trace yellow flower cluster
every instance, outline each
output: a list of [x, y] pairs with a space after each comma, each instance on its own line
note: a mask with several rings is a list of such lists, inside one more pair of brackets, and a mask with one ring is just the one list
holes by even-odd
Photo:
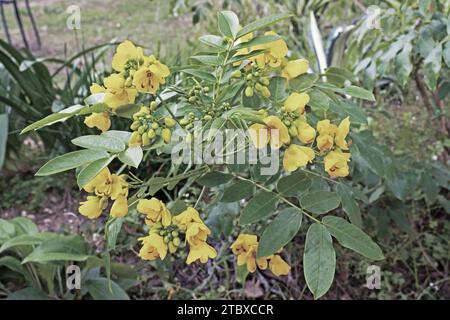
[[115, 174], [111, 174], [108, 168], [105, 168], [91, 181], [83, 188], [86, 192], [95, 194], [91, 196], [88, 196], [86, 201], [80, 203], [79, 212], [84, 216], [90, 219], [98, 218], [106, 207], [108, 203], [108, 198], [114, 201], [110, 211], [111, 216], [118, 218], [123, 217], [128, 213], [128, 204], [127, 200], [128, 194], [128, 184], [123, 177]]
[[154, 138], [160, 135], [166, 144], [170, 143], [172, 135], [172, 129], [176, 124], [176, 120], [170, 117], [167, 117], [159, 119], [153, 116], [150, 108], [146, 107], [141, 107], [139, 112], [135, 113], [133, 116], [133, 122], [130, 127], [133, 131], [129, 141], [129, 146], [144, 146], [149, 145]]
[[206, 263], [210, 259], [214, 259], [217, 255], [216, 250], [206, 242], [208, 236], [211, 232], [201, 219], [197, 210], [190, 207], [178, 215], [172, 216], [170, 212], [166, 207], [164, 203], [156, 198], [140, 200], [137, 207], [137, 211], [145, 215], [145, 222], [150, 228], [149, 235], [139, 239], [142, 243], [142, 247], [139, 253], [140, 257], [145, 260], [154, 260], [158, 258], [163, 260], [167, 254], [167, 252], [174, 253], [181, 244], [180, 236], [184, 235], [185, 241], [189, 246], [190, 250], [186, 262], [190, 264], [198, 260], [202, 263]]
[[[240, 70], [233, 72], [233, 77], [240, 77], [244, 75], [246, 82], [245, 95], [249, 97], [253, 96], [255, 91], [265, 98], [269, 98], [271, 94], [268, 88], [269, 82], [268, 73], [270, 73], [270, 68], [282, 68], [281, 75], [288, 80], [293, 79], [307, 72], [309, 68], [309, 62], [304, 59], [300, 59], [289, 61], [285, 58], [288, 52], [288, 48], [286, 43], [282, 38], [274, 41], [238, 50], [235, 56], [247, 54], [259, 50], [263, 50], [265, 52], [250, 58], [250, 63], [243, 67], [244, 74]], [[253, 39], [253, 34], [251, 33], [239, 39], [238, 44], [247, 42]], [[274, 31], [265, 32], [265, 36], [278, 36]], [[240, 65], [237, 62], [235, 66]]]
[[321, 153], [325, 154], [324, 159], [325, 169], [331, 177], [346, 177], [349, 173], [348, 163], [352, 154], [343, 152], [343, 150], [349, 150], [349, 144], [346, 140], [350, 127], [350, 123], [349, 116], [340, 122], [339, 126], [334, 125], [328, 120], [322, 120], [317, 123], [317, 130], [319, 134], [316, 140], [317, 146]]
[[268, 268], [277, 276], [287, 275], [289, 272], [291, 267], [277, 254], [272, 255], [267, 257], [256, 258], [256, 256], [258, 245], [258, 240], [256, 235], [246, 234], [240, 234], [231, 247], [233, 254], [237, 256], [237, 262], [238, 266], [246, 265], [248, 271], [252, 273], [255, 272], [257, 267], [262, 270], [266, 270]]
[[[170, 71], [168, 67], [156, 59], [153, 55], [147, 56], [144, 55], [142, 48], [136, 46], [131, 42], [127, 40], [119, 45], [112, 60], [112, 67], [118, 73], [114, 73], [104, 79], [103, 86], [95, 83], [91, 86], [90, 90], [92, 94], [104, 93], [104, 97], [103, 101], [114, 113], [121, 106], [134, 103], [138, 93], [146, 93], [155, 94], [161, 85], [165, 83], [165, 78], [170, 75]], [[104, 132], [110, 128], [111, 123], [109, 119], [109, 113], [105, 112], [103, 113], [95, 113], [85, 118], [85, 124], [91, 128], [95, 127]]]

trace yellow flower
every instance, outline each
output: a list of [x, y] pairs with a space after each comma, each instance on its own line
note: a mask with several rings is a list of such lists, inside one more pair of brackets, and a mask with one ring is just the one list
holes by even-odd
[[[254, 57], [254, 59], [260, 68], [265, 68], [266, 64], [273, 68], [280, 66], [282, 62], [288, 51], [286, 43], [283, 39], [281, 39], [268, 43], [258, 45], [252, 48], [253, 50], [262, 49], [267, 49], [268, 51], [258, 56]], [[265, 33], [265, 35], [278, 35], [274, 32], [270, 31]]]
[[[250, 41], [253, 37], [253, 33], [250, 33], [238, 39], [235, 43], [236, 45]], [[236, 55], [235, 53], [234, 57], [241, 55], [244, 55], [250, 52], [250, 49], [248, 48], [244, 48], [236, 51]], [[241, 63], [241, 61], [239, 61], [233, 63], [233, 66], [239, 66]], [[238, 28], [241, 29], [241, 28], [242, 27]]]
[[111, 212], [110, 213], [112, 217], [119, 218], [124, 217], [128, 212], [128, 202], [126, 197], [124, 196], [120, 196], [118, 197], [117, 197], [113, 204], [111, 208]]
[[345, 153], [338, 149], [328, 153], [324, 158], [325, 171], [327, 171], [330, 176], [335, 177], [343, 177], [348, 176], [349, 172], [348, 161], [349, 163], [351, 157], [350, 153]]
[[257, 264], [261, 270], [267, 269], [267, 257], [260, 258], [256, 259], [256, 252], [258, 244], [257, 237], [256, 235], [244, 234], [240, 234], [231, 247], [233, 254], [237, 256], [237, 262], [238, 266], [246, 265], [248, 271], [252, 273], [256, 271]]
[[197, 246], [204, 242], [206, 242], [207, 238], [207, 236], [212, 233], [211, 232], [207, 226], [203, 223], [199, 222], [192, 222], [194, 223], [190, 223], [186, 231], [186, 240], [189, 244], [191, 246]]
[[85, 118], [84, 122], [89, 128], [93, 128], [95, 127], [102, 131], [103, 132], [108, 131], [111, 126], [111, 122], [110, 117], [108, 112], [103, 112], [99, 113], [93, 113]]
[[116, 52], [112, 60], [112, 66], [116, 71], [120, 72], [125, 70], [126, 63], [130, 61], [138, 63], [144, 59], [144, 54], [142, 48], [136, 46], [130, 41], [126, 40], [117, 47]]
[[319, 121], [317, 124], [317, 131], [319, 132], [319, 136], [317, 138], [317, 145], [320, 151], [322, 152], [326, 152], [332, 149], [334, 144], [334, 137], [336, 133], [337, 129], [336, 125], [330, 123], [330, 120], [326, 119], [326, 120]]
[[125, 181], [124, 176], [120, 176], [112, 173], [111, 178], [111, 182], [110, 199], [115, 200], [120, 197], [127, 197], [128, 195], [128, 183]]
[[163, 239], [159, 234], [153, 233], [146, 237], [139, 238], [143, 245], [139, 253], [139, 257], [145, 260], [154, 260], [158, 258], [163, 260], [167, 254], [168, 248]]
[[87, 184], [85, 185], [83, 189], [87, 192], [92, 193], [94, 193], [97, 188], [102, 188], [105, 183], [105, 181], [111, 181], [112, 179], [111, 174], [108, 168], [106, 167], [96, 176]]
[[186, 231], [190, 224], [195, 223], [203, 223], [202, 219], [201, 219], [197, 210], [192, 207], [188, 207], [186, 210], [179, 214], [173, 217], [173, 223], [178, 226], [178, 228], [184, 231]]
[[294, 121], [294, 125], [296, 128], [297, 133], [297, 137], [302, 143], [307, 144], [313, 142], [316, 136], [316, 130], [311, 126], [304, 120], [300, 118]]
[[101, 214], [103, 210], [104, 202], [102, 198], [103, 197], [92, 196], [88, 196], [86, 201], [80, 203], [79, 212], [81, 215], [85, 216], [90, 219], [94, 219], [99, 217]]
[[261, 124], [254, 124], [249, 127], [249, 134], [252, 141], [256, 148], [260, 149], [266, 146], [269, 141], [271, 146], [271, 147], [275, 149], [279, 149], [282, 144], [290, 144], [290, 137], [288, 129], [284, 123], [276, 116], [268, 116], [263, 120], [266, 124], [265, 126]]
[[104, 79], [104, 84], [106, 88], [106, 92], [104, 100], [104, 103], [108, 105], [114, 111], [119, 107], [127, 104], [134, 103], [137, 92], [135, 88], [125, 86], [125, 79], [119, 74], [113, 74], [108, 77]]
[[141, 92], [155, 94], [158, 89], [160, 85], [165, 83], [165, 78], [170, 75], [170, 71], [168, 67], [157, 60], [154, 56], [150, 56], [146, 62], [146, 64], [138, 69], [133, 76], [133, 84], [136, 88], [138, 92]]
[[151, 198], [150, 200], [144, 199], [139, 200], [137, 207], [138, 212], [146, 215], [145, 220], [146, 224], [150, 226], [158, 222], [161, 222], [163, 226], [167, 226], [171, 224], [171, 215], [169, 211], [166, 207], [164, 203], [156, 198]]
[[315, 157], [314, 151], [312, 148], [291, 144], [285, 152], [283, 159], [283, 166], [285, 170], [289, 172], [297, 170], [300, 167], [306, 166], [308, 162], [312, 162]]
[[289, 272], [291, 268], [279, 255], [275, 255], [270, 259], [269, 263], [269, 267], [272, 272], [277, 276], [287, 275]]
[[350, 126], [350, 122], [349, 117], [347, 117], [341, 121], [337, 129], [335, 138], [335, 142], [338, 147], [343, 150], [348, 150], [349, 145], [348, 144], [346, 140], [347, 134], [348, 136]]
[[193, 262], [199, 259], [201, 263], [206, 263], [210, 257], [210, 259], [216, 258], [217, 254], [217, 253], [215, 249], [211, 246], [205, 242], [203, 242], [198, 245], [194, 246], [190, 246], [190, 250], [186, 261], [187, 264], [191, 264]]
[[297, 60], [289, 61], [285, 66], [282, 71], [282, 76], [289, 80], [293, 79], [307, 72], [309, 68], [309, 62], [305, 59], [299, 59]]
[[284, 103], [284, 107], [286, 112], [296, 112], [299, 114], [303, 114], [305, 109], [306, 103], [307, 105], [310, 100], [310, 96], [306, 93], [300, 93], [294, 92], [286, 99]]

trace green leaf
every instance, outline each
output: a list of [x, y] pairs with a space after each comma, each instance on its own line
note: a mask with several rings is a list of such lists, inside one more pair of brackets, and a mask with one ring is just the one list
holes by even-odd
[[219, 56], [215, 55], [198, 55], [194, 56], [191, 56], [190, 59], [192, 59], [206, 65], [215, 66], [217, 66], [221, 65], [223, 61], [222, 60]]
[[24, 128], [21, 132], [21, 134], [28, 132], [32, 130], [36, 130], [41, 128], [55, 123], [58, 122], [64, 121], [73, 116], [79, 113], [85, 107], [81, 105], [75, 105], [68, 108], [62, 110], [57, 113], [54, 113], [42, 119], [31, 124]]
[[372, 92], [369, 92], [368, 90], [355, 86], [351, 85], [351, 86], [346, 87], [338, 91], [344, 94], [347, 94], [355, 98], [358, 98], [370, 101], [375, 102], [376, 100]]
[[269, 256], [275, 253], [292, 240], [295, 236], [300, 228], [302, 220], [302, 215], [298, 209], [294, 208], [287, 208], [280, 212], [276, 217], [266, 228], [262, 234], [259, 243], [257, 253], [257, 258]]
[[2, 246], [0, 248], [0, 253], [12, 248], [19, 246], [32, 246], [41, 244], [44, 241], [49, 240], [56, 237], [54, 233], [49, 233], [43, 232], [45, 233], [41, 233], [33, 235], [24, 234], [17, 236], [14, 237], [4, 242]]
[[298, 171], [291, 174], [280, 179], [277, 184], [277, 188], [278, 192], [287, 197], [297, 196], [306, 191], [311, 185], [311, 180], [304, 172]]
[[115, 282], [106, 278], [93, 278], [84, 282], [84, 286], [87, 290], [94, 300], [128, 300], [130, 299], [126, 292]]
[[137, 168], [141, 162], [143, 158], [143, 152], [141, 147], [140, 146], [136, 146], [134, 147], [130, 147], [125, 150], [125, 151], [118, 154], [118, 159], [123, 163], [130, 166]]
[[58, 239], [52, 238], [43, 242], [26, 257], [21, 263], [36, 262], [59, 261], [84, 261], [90, 257], [90, 256], [86, 254], [86, 249], [84, 239], [79, 236], [58, 236]]
[[200, 184], [207, 187], [213, 187], [224, 184], [231, 180], [233, 177], [232, 175], [216, 171], [212, 171], [214, 172], [209, 172], [204, 175], [196, 181]]
[[347, 215], [351, 223], [359, 227], [362, 227], [362, 220], [360, 210], [358, 204], [355, 199], [352, 192], [351, 188], [341, 183], [337, 186], [336, 190], [341, 200], [343, 209]]
[[204, 35], [199, 38], [200, 42], [201, 42], [209, 46], [214, 47], [220, 49], [225, 49], [224, 40], [222, 37], [214, 35]]
[[327, 216], [322, 219], [322, 222], [334, 238], [336, 238], [341, 245], [354, 251], [372, 260], [383, 260], [384, 257], [380, 248], [370, 237], [359, 228], [342, 218], [333, 216]]
[[230, 11], [222, 11], [218, 13], [218, 27], [220, 32], [225, 36], [232, 39], [236, 39], [235, 38], [239, 29], [239, 20], [237, 16], [234, 12]]
[[237, 38], [239, 38], [257, 30], [264, 28], [283, 20], [292, 17], [292, 15], [290, 14], [273, 14], [275, 15], [268, 16], [257, 20], [243, 27], [237, 34]]
[[340, 203], [340, 199], [338, 195], [334, 192], [328, 191], [315, 191], [306, 194], [300, 198], [300, 204], [302, 208], [312, 213], [317, 214], [323, 214], [328, 212], [338, 207]]
[[233, 47], [233, 50], [239, 50], [241, 49], [253, 47], [257, 45], [260, 45], [273, 42], [282, 39], [282, 37], [278, 35], [262, 35], [251, 39], [251, 40], [244, 42], [242, 42], [238, 44]]
[[220, 201], [223, 202], [232, 202], [240, 200], [248, 197], [252, 195], [254, 191], [254, 187], [253, 183], [246, 181], [239, 180], [230, 186], [226, 189], [225, 190]]
[[0, 219], [0, 243], [2, 243], [15, 235], [15, 228], [14, 224], [6, 220], [2, 219]]
[[108, 231], [107, 244], [108, 250], [115, 250], [116, 246], [117, 239], [122, 227], [123, 222], [123, 218], [116, 218], [112, 223], [108, 225]]
[[115, 109], [115, 113], [119, 116], [124, 118], [131, 119], [135, 113], [139, 112], [141, 106], [136, 104], [125, 104], [127, 105], [122, 105]]
[[51, 298], [43, 291], [39, 289], [32, 287], [28, 287], [14, 292], [10, 294], [7, 298], [7, 300], [51, 300]]
[[70, 141], [77, 146], [93, 150], [104, 150], [113, 153], [117, 153], [123, 151], [125, 148], [125, 143], [118, 139], [110, 136], [96, 135], [88, 135], [84, 136], [80, 136]]
[[86, 150], [81, 150], [68, 153], [57, 157], [49, 161], [39, 169], [35, 176], [45, 176], [50, 175], [69, 170], [79, 167], [102, 158], [106, 158], [110, 156], [106, 151], [96, 150]]
[[261, 191], [255, 195], [244, 208], [240, 217], [240, 224], [243, 225], [252, 223], [260, 220], [275, 211], [278, 200], [276, 196], [273, 192]]
[[425, 82], [430, 90], [435, 90], [436, 88], [437, 82], [441, 68], [442, 62], [442, 45], [438, 44], [433, 48], [428, 56], [424, 61], [424, 65], [423, 70]]
[[276, 76], [278, 77], [271, 77], [269, 85], [269, 89], [271, 93], [270, 99], [276, 102], [280, 102], [286, 98], [287, 96], [286, 90], [287, 86], [287, 81], [285, 78]]
[[193, 76], [203, 80], [210, 83], [214, 83], [216, 80], [215, 76], [209, 72], [203, 70], [197, 69], [186, 69], [181, 71], [181, 72], [186, 73]]
[[108, 166], [111, 161], [115, 158], [115, 156], [111, 156], [113, 157], [99, 159], [89, 164], [80, 171], [77, 176], [77, 183], [80, 189], [81, 189], [85, 186], [99, 174], [104, 168]]
[[37, 226], [34, 222], [27, 218], [23, 217], [17, 217], [9, 221], [14, 225], [15, 229], [16, 235], [26, 234], [30, 234], [31, 235], [35, 234], [39, 231]]
[[257, 49], [259, 50], [254, 50], [246, 54], [242, 54], [236, 55], [230, 59], [228, 61], [227, 59], [226, 65], [232, 64], [246, 60], [248, 60], [253, 57], [258, 56], [267, 51], [264, 49]]
[[332, 237], [326, 228], [322, 225], [314, 222], [309, 228], [306, 236], [303, 260], [303, 266], [305, 279], [309, 289], [313, 294], [315, 299], [318, 299], [326, 293], [332, 284], [335, 272], [336, 262], [336, 256], [332, 241]]
[[7, 144], [8, 136], [8, 115], [5, 113], [1, 114], [0, 115], [0, 169], [2, 168], [6, 155]]
[[128, 142], [130, 138], [132, 133], [128, 131], [110, 130], [107, 131], [102, 133], [101, 135], [103, 136], [115, 138], [121, 141], [125, 144], [128, 144]]

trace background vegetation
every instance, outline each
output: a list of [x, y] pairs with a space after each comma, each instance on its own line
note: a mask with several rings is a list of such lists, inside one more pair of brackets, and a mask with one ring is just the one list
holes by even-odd
[[[281, 25], [280, 34], [285, 34], [293, 56], [307, 57], [319, 72], [325, 65], [346, 68], [366, 88], [373, 89], [378, 102], [361, 104], [372, 134], [354, 137], [355, 150], [373, 160], [366, 163], [356, 157], [363, 169], [352, 177], [361, 205], [364, 227], [382, 246], [386, 259], [380, 263], [382, 281], [380, 290], [368, 290], [365, 286], [366, 268], [370, 263], [347, 251], [340, 251], [335, 282], [323, 299], [450, 299], [450, 291], [449, 157], [448, 95], [450, 86], [450, 37], [449, 4], [445, 1], [303, 1], [299, 0], [259, 1], [234, 0], [224, 1], [158, 1], [138, 0], [105, 2], [100, 0], [81, 1], [81, 30], [70, 32], [66, 29], [67, 9], [71, 1], [30, 1], [42, 36], [42, 50], [17, 51], [21, 44], [18, 28], [12, 30], [14, 48], [0, 41], [0, 162], [3, 168], [0, 177], [0, 270], [0, 293], [1, 297], [118, 298], [243, 298], [312, 299], [304, 280], [301, 266], [304, 238], [299, 235], [289, 246], [289, 262], [294, 268], [289, 276], [280, 280], [265, 273], [256, 273], [242, 282], [226, 249], [232, 241], [232, 231], [225, 227], [221, 216], [236, 216], [239, 209], [236, 203], [215, 205], [210, 208], [207, 223], [222, 234], [216, 244], [220, 258], [206, 268], [202, 266], [186, 267], [182, 261], [151, 263], [140, 261], [136, 256], [136, 237], [142, 232], [131, 216], [120, 234], [112, 258], [113, 293], [103, 289], [106, 281], [101, 254], [107, 241], [100, 236], [104, 222], [85, 221], [77, 212], [79, 194], [72, 174], [49, 177], [32, 177], [36, 169], [52, 156], [71, 149], [70, 138], [81, 132], [80, 120], [72, 120], [32, 136], [17, 135], [22, 128], [50, 113], [71, 105], [87, 96], [89, 85], [101, 75], [110, 72], [103, 62], [111, 55], [110, 44], [128, 38], [154, 52], [168, 65], [176, 65], [186, 60], [188, 55], [198, 49], [191, 41], [216, 29], [216, 12], [224, 7], [234, 9], [245, 23], [270, 13], [289, 12], [295, 16]], [[64, 262], [42, 260], [47, 251], [63, 253], [69, 246], [71, 253], [83, 258], [83, 290], [75, 295], [64, 288]], [[380, 28], [367, 28], [367, 10], [371, 4], [381, 8]], [[150, 160], [141, 174], [151, 174], [164, 168], [164, 158], [159, 162]], [[201, 187], [194, 185], [187, 192], [187, 201], [200, 193]], [[57, 236], [62, 248], [48, 248]], [[316, 38], [320, 32], [325, 61]], [[5, 241], [17, 238], [15, 246], [4, 246]], [[32, 258], [21, 265], [22, 259], [32, 253]], [[15, 24], [11, 14], [7, 12], [10, 26]], [[40, 57], [44, 62], [29, 63]]]

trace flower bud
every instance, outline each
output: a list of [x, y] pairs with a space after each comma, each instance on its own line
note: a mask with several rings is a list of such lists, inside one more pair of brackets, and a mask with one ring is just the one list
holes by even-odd
[[180, 120], [180, 125], [184, 125], [183, 126], [188, 124], [189, 122], [189, 120], [188, 120], [184, 118]]
[[155, 130], [151, 128], [151, 130], [150, 128], [147, 132], [149, 139], [153, 139], [156, 135], [156, 134]]
[[176, 125], [176, 121], [173, 118], [167, 117], [165, 119], [164, 117], [164, 122], [167, 127], [171, 128], [175, 126]]
[[188, 100], [189, 103], [195, 103], [197, 99], [195, 96], [191, 96]]
[[159, 128], [159, 124], [157, 122], [153, 122], [151, 125], [151, 128], [156, 130], [157, 129]]
[[130, 127], [132, 131], [133, 130], [134, 131], [138, 129], [141, 124], [139, 120], [138, 122], [137, 120], [133, 122]]
[[164, 243], [168, 244], [171, 240], [169, 236], [165, 236], [163, 239]]
[[150, 142], [150, 140], [147, 132], [144, 132], [142, 135], [142, 145], [145, 146], [149, 144]]
[[231, 75], [233, 78], [240, 78], [242, 74], [240, 70], [235, 70], [237, 71], [233, 71]]
[[152, 101], [150, 104], [150, 109], [152, 110], [156, 110], [158, 106], [159, 105], [157, 101]]
[[254, 93], [253, 88], [249, 86], [247, 86], [245, 90], [245, 95], [248, 97], [252, 97]]
[[179, 237], [174, 237], [172, 241], [173, 245], [178, 246], [179, 246], [181, 242]]
[[171, 130], [167, 128], [163, 128], [161, 132], [161, 136], [166, 144], [170, 143], [171, 139], [171, 134], [172, 136]]

